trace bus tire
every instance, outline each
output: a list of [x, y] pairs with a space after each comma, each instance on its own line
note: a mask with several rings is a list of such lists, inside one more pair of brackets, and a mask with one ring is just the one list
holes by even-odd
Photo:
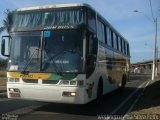
[[103, 98], [103, 81], [104, 80], [100, 79], [97, 86], [97, 96], [95, 101], [96, 103], [96, 105], [98, 105], [102, 102]]

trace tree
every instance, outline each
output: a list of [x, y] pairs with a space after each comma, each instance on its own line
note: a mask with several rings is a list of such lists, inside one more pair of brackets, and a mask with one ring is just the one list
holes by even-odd
[[6, 30], [9, 34], [9, 32], [11, 27], [12, 21], [12, 19], [13, 11], [11, 11], [8, 9], [7, 8], [5, 12], [4, 12], [6, 16], [6, 17], [3, 21], [3, 25], [4, 26], [0, 27], [0, 33], [1, 33]]
[[6, 59], [0, 59], [0, 70], [7, 67], [8, 60]]

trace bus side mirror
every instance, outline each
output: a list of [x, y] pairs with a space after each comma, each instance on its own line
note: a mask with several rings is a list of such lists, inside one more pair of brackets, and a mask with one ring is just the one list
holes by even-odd
[[10, 37], [8, 36], [2, 36], [1, 47], [1, 54], [4, 56], [9, 57], [9, 41]]

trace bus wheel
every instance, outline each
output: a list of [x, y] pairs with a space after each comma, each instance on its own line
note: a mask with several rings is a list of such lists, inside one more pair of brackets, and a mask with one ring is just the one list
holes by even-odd
[[103, 84], [102, 79], [100, 79], [97, 86], [97, 94], [96, 103], [97, 105], [101, 103], [102, 102], [103, 94]]

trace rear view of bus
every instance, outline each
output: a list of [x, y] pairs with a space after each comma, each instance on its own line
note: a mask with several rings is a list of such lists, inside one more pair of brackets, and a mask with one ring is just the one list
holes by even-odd
[[[117, 82], [116, 84], [110, 83], [105, 81], [109, 81], [109, 77], [106, 66], [106, 70], [100, 70], [99, 65], [97, 62], [99, 54], [99, 44], [97, 36], [96, 18], [96, 14], [88, 5], [82, 4], [59, 4], [55, 5], [49, 5], [33, 7], [18, 9], [12, 12], [10, 23], [10, 31], [9, 36], [3, 36], [2, 45], [2, 53], [4, 56], [8, 56], [7, 88], [8, 98], [22, 99], [52, 102], [64, 103], [83, 104], [95, 99], [99, 96], [99, 81], [101, 78], [104, 81], [102, 85], [103, 90], [100, 94], [104, 94], [108, 92], [106, 92], [104, 87], [111, 86], [109, 92], [114, 89], [118, 87]], [[104, 77], [102, 71], [104, 71], [107, 76]], [[6, 47], [7, 42], [9, 47]]]

